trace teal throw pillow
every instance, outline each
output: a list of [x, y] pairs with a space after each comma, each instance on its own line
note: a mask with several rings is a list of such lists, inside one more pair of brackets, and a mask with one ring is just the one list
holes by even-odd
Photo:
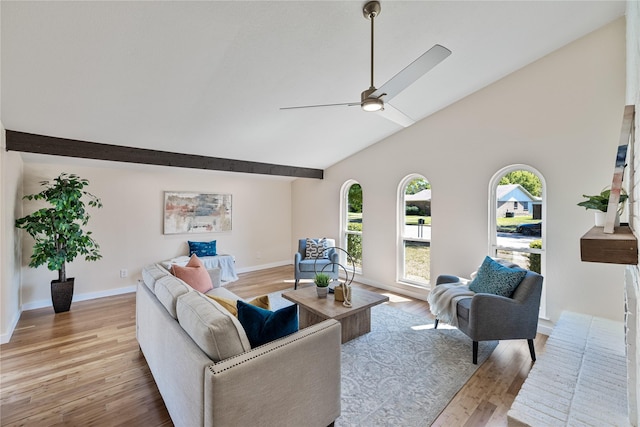
[[188, 241], [189, 249], [189, 256], [196, 254], [197, 257], [215, 256], [217, 255], [216, 250], [216, 240], [208, 242], [200, 242]]
[[475, 278], [469, 285], [469, 289], [476, 293], [486, 293], [498, 295], [506, 297], [511, 297], [511, 296], [526, 274], [526, 271], [518, 268], [510, 268], [500, 264], [491, 258], [487, 256], [480, 267]]
[[247, 303], [241, 300], [237, 300], [238, 319], [246, 333], [252, 348], [256, 347], [298, 331], [298, 325], [297, 306], [293, 305], [274, 311], [267, 310]]

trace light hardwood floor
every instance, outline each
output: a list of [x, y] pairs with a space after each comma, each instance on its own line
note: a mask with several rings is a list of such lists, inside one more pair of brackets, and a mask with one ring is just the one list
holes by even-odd
[[[61, 425], [84, 426], [172, 426], [171, 421], [135, 339], [135, 293], [74, 303], [69, 313], [54, 314], [51, 308], [32, 310], [23, 313], [10, 342], [0, 346], [0, 385], [1, 391], [0, 426], [44, 426]], [[532, 365], [525, 340], [501, 342], [489, 358], [459, 392], [435, 421], [434, 426], [504, 426], [507, 422], [506, 414]], [[227, 287], [243, 299], [293, 287], [293, 267], [286, 266], [240, 275], [240, 280]], [[427, 303], [362, 285], [356, 285], [390, 295], [389, 305], [419, 315], [430, 316]], [[538, 354], [543, 353], [546, 336], [538, 334], [535, 343]], [[471, 359], [471, 341], [468, 354]]]

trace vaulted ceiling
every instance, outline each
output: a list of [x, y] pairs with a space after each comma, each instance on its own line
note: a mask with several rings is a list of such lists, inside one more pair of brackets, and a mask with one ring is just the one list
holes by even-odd
[[[279, 110], [287, 106], [359, 101], [360, 93], [369, 87], [369, 23], [362, 15], [363, 1], [147, 1], [65, 2], [1, 1], [1, 119], [6, 129], [102, 143], [216, 157], [323, 169], [403, 129], [376, 113], [363, 112], [358, 106]], [[436, 43], [451, 49], [452, 55], [394, 98], [390, 103], [415, 120], [422, 119], [568, 43], [625, 14], [624, 1], [381, 1], [382, 11], [375, 23], [375, 82], [378, 87]]]

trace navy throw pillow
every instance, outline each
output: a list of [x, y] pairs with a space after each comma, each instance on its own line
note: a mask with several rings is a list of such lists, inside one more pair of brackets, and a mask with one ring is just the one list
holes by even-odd
[[241, 300], [237, 300], [238, 319], [246, 333], [252, 348], [256, 347], [298, 331], [298, 326], [297, 305], [291, 305], [275, 311], [268, 310], [246, 303]]
[[188, 241], [189, 247], [189, 256], [196, 254], [197, 257], [215, 256], [217, 255], [216, 250], [216, 240], [208, 242], [198, 242]]
[[469, 285], [470, 290], [477, 293], [486, 293], [504, 296], [505, 297], [511, 297], [511, 296], [526, 274], [526, 270], [515, 268], [510, 268], [500, 264], [491, 258], [487, 256], [480, 267], [475, 278]]

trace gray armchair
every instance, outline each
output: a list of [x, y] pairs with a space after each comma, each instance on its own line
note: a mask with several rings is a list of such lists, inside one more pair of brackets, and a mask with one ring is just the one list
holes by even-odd
[[294, 258], [295, 284], [293, 289], [296, 289], [300, 279], [311, 279], [315, 278], [316, 272], [322, 272], [328, 275], [333, 279], [337, 279], [339, 271], [339, 255], [335, 249], [335, 241], [332, 239], [326, 239], [330, 248], [328, 252], [328, 258], [305, 258], [306, 252], [306, 239], [299, 239], [299, 243], [298, 252], [295, 253]]
[[[473, 363], [477, 365], [478, 341], [496, 340], [527, 339], [532, 361], [536, 360], [534, 345], [533, 341], [537, 332], [540, 302], [543, 282], [543, 276], [528, 270], [525, 276], [515, 290], [510, 298], [491, 294], [477, 293], [471, 297], [464, 298], [458, 301], [456, 306], [458, 326], [460, 330], [473, 340]], [[456, 276], [442, 275], [437, 278], [436, 286], [445, 283], [457, 282], [461, 280]], [[438, 327], [438, 320], [436, 318], [434, 328]]]

